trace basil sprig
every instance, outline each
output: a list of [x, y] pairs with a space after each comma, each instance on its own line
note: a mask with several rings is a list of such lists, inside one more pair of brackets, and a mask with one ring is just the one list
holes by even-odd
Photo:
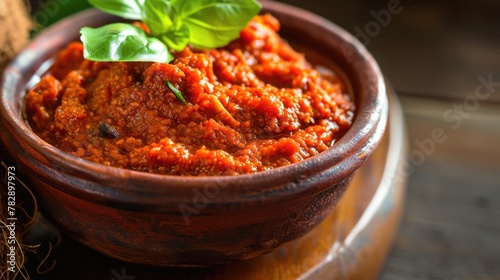
[[96, 28], [84, 27], [81, 31], [81, 39], [84, 45], [84, 57], [89, 60], [102, 61], [147, 61], [168, 63], [174, 58], [169, 50], [182, 50], [189, 44], [198, 48], [216, 48], [225, 46], [231, 41], [239, 37], [239, 33], [246, 25], [261, 9], [261, 5], [255, 0], [89, 0], [90, 4], [103, 11], [130, 20], [140, 20], [149, 27], [149, 34], [131, 24], [125, 23], [115, 23]]

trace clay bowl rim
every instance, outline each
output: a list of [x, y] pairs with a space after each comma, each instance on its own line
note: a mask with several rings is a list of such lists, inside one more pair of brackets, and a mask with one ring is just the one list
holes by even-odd
[[310, 191], [311, 186], [300, 182], [314, 176], [335, 176], [338, 182], [351, 174], [365, 161], [378, 144], [385, 130], [388, 104], [383, 76], [375, 60], [362, 44], [348, 32], [331, 22], [313, 13], [286, 4], [270, 1], [261, 1], [264, 7], [263, 12], [286, 15], [303, 20], [338, 38], [350, 51], [350, 58], [355, 73], [361, 76], [359, 89], [355, 94], [357, 107], [353, 124], [344, 136], [325, 152], [294, 164], [260, 172], [233, 176], [203, 176], [193, 177], [155, 174], [106, 166], [70, 155], [47, 143], [30, 130], [20, 112], [22, 107], [20, 100], [13, 100], [18, 96], [23, 97], [29, 78], [24, 78], [22, 74], [26, 72], [34, 74], [34, 66], [28, 67], [27, 63], [38, 63], [37, 68], [48, 59], [40, 59], [49, 52], [39, 51], [41, 45], [67, 43], [68, 35], [64, 40], [55, 34], [64, 33], [63, 29], [83, 21], [88, 23], [90, 18], [116, 18], [92, 9], [84, 11], [62, 20], [43, 32], [27, 45], [23, 51], [10, 63], [3, 74], [0, 111], [4, 120], [26, 144], [50, 162], [56, 170], [73, 175], [86, 181], [106, 183], [110, 186], [104, 189], [97, 189], [89, 185], [64, 187], [61, 191], [87, 199], [101, 202], [106, 201], [123, 205], [160, 205], [166, 203], [176, 203], [191, 202], [194, 189], [203, 190], [206, 186], [218, 187], [218, 196], [211, 202], [226, 203], [261, 201], [268, 199], [277, 199]]

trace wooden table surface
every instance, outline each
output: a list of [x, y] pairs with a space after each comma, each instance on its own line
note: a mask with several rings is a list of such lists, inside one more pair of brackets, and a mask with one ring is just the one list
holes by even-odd
[[406, 207], [401, 228], [380, 279], [386, 280], [409, 279], [463, 280], [468, 279], [500, 279], [500, 104], [484, 103], [464, 121], [459, 129], [453, 130], [451, 125], [443, 120], [442, 114], [460, 102], [445, 100], [438, 101], [421, 97], [401, 96], [409, 133], [410, 149], [410, 156], [420, 149], [414, 141], [429, 138], [435, 128], [442, 128], [448, 136], [446, 142], [436, 145], [435, 151], [428, 156], [420, 166], [416, 166], [407, 183]]

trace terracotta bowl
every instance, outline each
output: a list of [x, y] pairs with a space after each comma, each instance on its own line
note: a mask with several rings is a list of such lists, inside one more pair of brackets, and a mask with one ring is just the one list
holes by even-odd
[[281, 245], [302, 236], [323, 220], [339, 201], [353, 174], [365, 161], [380, 141], [386, 125], [388, 106], [383, 78], [374, 59], [355, 38], [331, 22], [303, 10], [275, 2], [262, 1], [266, 12], [272, 13], [282, 22], [282, 35], [292, 41], [300, 42], [336, 63], [344, 72], [352, 85], [357, 111], [352, 128], [330, 149], [314, 157], [292, 165], [254, 174], [234, 176], [204, 177], [188, 177], [157, 175], [104, 166], [69, 155], [46, 143], [31, 131], [23, 117], [23, 100], [26, 90], [60, 49], [69, 42], [78, 39], [80, 26], [99, 26], [119, 19], [94, 10], [85, 11], [62, 21], [42, 33], [27, 46], [5, 71], [1, 88], [1, 138], [16, 161], [16, 166], [25, 172], [39, 196], [44, 212], [71, 237], [107, 255], [123, 260], [137, 263], [166, 266], [197, 266], [221, 264], [251, 258], [264, 254]]

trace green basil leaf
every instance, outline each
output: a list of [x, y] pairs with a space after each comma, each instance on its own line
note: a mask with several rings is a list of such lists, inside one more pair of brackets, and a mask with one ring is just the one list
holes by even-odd
[[179, 101], [184, 104], [188, 104], [187, 103], [182, 94], [182, 92], [177, 89], [170, 81], [166, 81], [166, 83], [167, 87], [171, 90]]
[[190, 44], [196, 47], [203, 48], [215, 48], [225, 46], [231, 41], [239, 37], [240, 32], [246, 25], [261, 9], [261, 5], [255, 0], [170, 0], [172, 5], [176, 11], [180, 21], [189, 27], [190, 33]]
[[115, 15], [121, 17], [125, 19], [134, 20], [143, 20], [143, 10], [144, 0], [88, 0], [89, 3], [96, 8], [101, 10], [107, 13]]
[[167, 63], [171, 61], [173, 57], [168, 50], [167, 46], [157, 39], [150, 37], [141, 29], [130, 24], [122, 23], [115, 23], [96, 28], [91, 28], [85, 27], [81, 29], [81, 39], [84, 45], [84, 58], [96, 61], [147, 61]]
[[156, 37], [162, 41], [164, 43], [170, 48], [179, 51], [183, 50], [186, 47], [189, 42], [190, 38], [190, 32], [189, 28], [185, 25], [181, 25], [181, 27], [177, 30], [167, 32]]
[[180, 51], [189, 43], [195, 47], [202, 48], [218, 48], [226, 45], [231, 41], [239, 37], [240, 32], [246, 25], [261, 9], [261, 5], [255, 0], [88, 0], [92, 5], [108, 13], [132, 20], [141, 20], [148, 26], [151, 36], [139, 28], [129, 24], [112, 24], [95, 29], [85, 27], [81, 31], [81, 39], [84, 44], [84, 55], [86, 59], [98, 61], [141, 61], [170, 62], [173, 58], [168, 48]]
[[161, 0], [146, 0], [145, 5], [145, 21], [150, 29], [152, 35], [159, 39], [170, 48], [179, 51], [185, 48], [189, 42], [190, 34], [189, 28], [184, 24], [178, 20], [179, 18], [169, 1]]
[[152, 35], [155, 36], [165, 33], [171, 29], [174, 25], [172, 17], [173, 10], [169, 1], [163, 0], [146, 0], [144, 7], [144, 21], [149, 28]]

